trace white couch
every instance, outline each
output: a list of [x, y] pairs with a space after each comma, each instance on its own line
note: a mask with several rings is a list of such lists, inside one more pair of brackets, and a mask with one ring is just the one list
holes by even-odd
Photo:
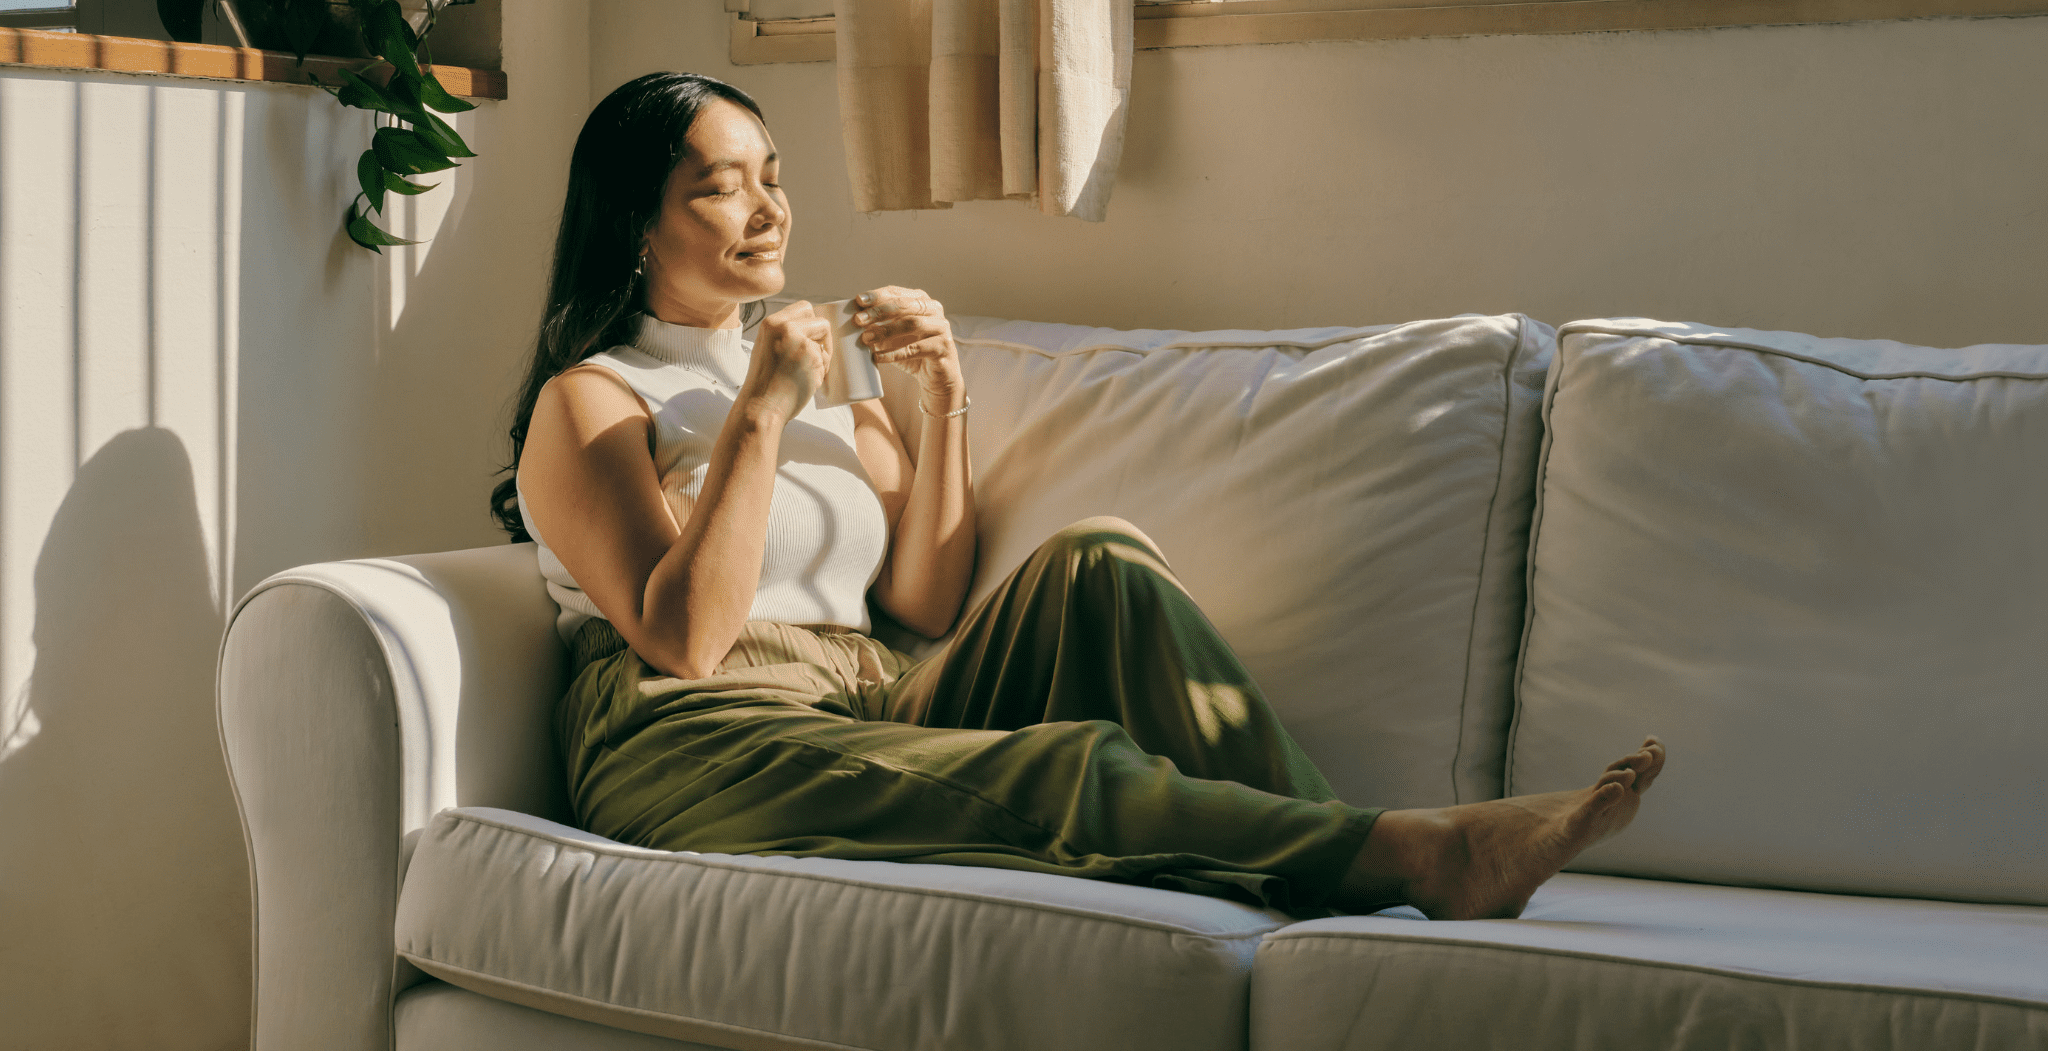
[[[961, 318], [982, 526], [976, 600], [1052, 530], [1088, 514], [1121, 514], [1152, 535], [1342, 796], [1357, 803], [1423, 807], [1577, 785], [1651, 731], [1665, 737], [1672, 760], [1633, 828], [1545, 886], [1520, 920], [1430, 924], [1410, 910], [1300, 922], [1250, 906], [1174, 892], [991, 869], [665, 853], [616, 844], [569, 827], [546, 712], [565, 682], [551, 606], [526, 545], [301, 567], [268, 579], [240, 601], [222, 648], [222, 733], [251, 845], [257, 929], [257, 1049], [1053, 1049], [2048, 1048], [2048, 634], [2048, 347], [1929, 349], [1622, 319], [1549, 327], [1515, 316], [1286, 332], [1129, 332]], [[919, 421], [897, 376], [887, 405], [906, 432]]]

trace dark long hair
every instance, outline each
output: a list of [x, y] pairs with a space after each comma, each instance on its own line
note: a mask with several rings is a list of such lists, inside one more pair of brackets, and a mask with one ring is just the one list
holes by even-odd
[[706, 105], [723, 98], [762, 116], [759, 105], [740, 89], [704, 75], [664, 72], [644, 75], [617, 88], [593, 109], [582, 128], [571, 156], [567, 193], [555, 247], [547, 303], [510, 428], [512, 456], [491, 496], [491, 514], [516, 543], [530, 539], [517, 506], [516, 470], [541, 387], [560, 372], [602, 350], [632, 341], [645, 292], [638, 268], [641, 243], [659, 217], [666, 180], [686, 151], [686, 135]]

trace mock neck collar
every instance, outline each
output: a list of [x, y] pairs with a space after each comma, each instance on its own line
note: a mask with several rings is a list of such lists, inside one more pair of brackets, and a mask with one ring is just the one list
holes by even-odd
[[668, 323], [648, 314], [642, 314], [639, 330], [632, 343], [637, 350], [666, 363], [696, 367], [712, 366], [723, 372], [730, 370], [736, 355], [743, 363], [746, 353], [741, 328], [708, 329]]

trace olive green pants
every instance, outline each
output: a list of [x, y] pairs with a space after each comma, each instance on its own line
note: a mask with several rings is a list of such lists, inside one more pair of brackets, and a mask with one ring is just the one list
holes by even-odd
[[557, 728], [574, 807], [583, 828], [615, 840], [660, 849], [991, 866], [1148, 884], [1226, 897], [1309, 915], [1325, 903], [1380, 812], [1335, 802], [1328, 784], [1277, 722], [1256, 685], [1147, 540], [1120, 519], [1089, 519], [1056, 534], [966, 618], [945, 650], [920, 663], [858, 632], [749, 621], [714, 675], [692, 681], [663, 676], [637, 658], [605, 621], [592, 621], [576, 641], [581, 670], [557, 711]]

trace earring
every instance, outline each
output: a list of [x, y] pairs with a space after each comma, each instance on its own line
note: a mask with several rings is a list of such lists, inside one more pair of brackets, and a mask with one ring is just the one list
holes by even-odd
[[644, 277], [644, 271], [646, 260], [646, 252], [644, 251], [638, 255], [634, 272], [636, 276]]

